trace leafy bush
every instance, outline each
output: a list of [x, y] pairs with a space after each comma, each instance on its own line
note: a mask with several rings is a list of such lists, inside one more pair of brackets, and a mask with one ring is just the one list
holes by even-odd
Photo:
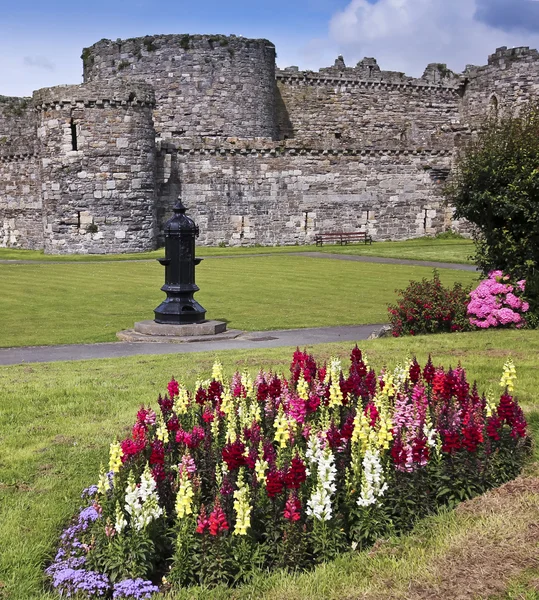
[[455, 283], [452, 289], [444, 287], [436, 270], [432, 280], [412, 281], [406, 289], [397, 291], [400, 297], [396, 305], [390, 305], [388, 309], [390, 322], [393, 336], [412, 335], [460, 331], [466, 331], [471, 329], [467, 314], [467, 308], [469, 301], [469, 288], [459, 283]]
[[471, 324], [483, 329], [491, 327], [511, 327], [522, 328], [526, 323], [523, 314], [529, 310], [529, 304], [521, 298], [525, 288], [526, 280], [521, 280], [512, 285], [510, 275], [505, 275], [500, 271], [492, 271], [487, 279], [482, 281], [477, 288], [470, 293], [471, 300], [468, 306], [468, 313]]
[[346, 374], [336, 358], [328, 366], [317, 364], [312, 356], [298, 350], [294, 355], [289, 378], [261, 371], [254, 382], [247, 374], [236, 373], [228, 382], [217, 363], [210, 378], [191, 393], [172, 379], [166, 396], [158, 398], [159, 411], [141, 407], [128, 440], [111, 444], [109, 471], [102, 470], [98, 483], [82, 493], [88, 504], [62, 535], [56, 558], [46, 570], [59, 594], [89, 597], [148, 598], [156, 591], [193, 585], [238, 584], [264, 569], [303, 569], [331, 559], [341, 552], [370, 545], [379, 537], [409, 529], [417, 519], [443, 506], [451, 506], [518, 475], [527, 451], [526, 420], [511, 393], [516, 375], [512, 365], [506, 364], [500, 401], [482, 397], [468, 384], [464, 370], [435, 368], [430, 360], [422, 370], [417, 360], [377, 377], [357, 347], [352, 351], [350, 369]]
[[526, 279], [533, 312], [538, 312], [539, 306], [539, 106], [532, 106], [522, 112], [520, 116], [509, 116], [499, 119], [492, 119], [484, 124], [475, 141], [470, 142], [457, 156], [456, 165], [452, 178], [446, 189], [448, 200], [456, 209], [455, 217], [466, 219], [477, 227], [475, 259], [485, 276], [491, 271], [498, 270], [509, 273], [517, 279]]

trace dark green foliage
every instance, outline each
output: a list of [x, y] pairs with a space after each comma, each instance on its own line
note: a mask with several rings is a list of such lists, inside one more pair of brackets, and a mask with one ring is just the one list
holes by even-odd
[[186, 35], [182, 35], [180, 39], [180, 47], [185, 50], [187, 50], [190, 48], [190, 44], [191, 36], [187, 34]]
[[492, 270], [498, 269], [525, 280], [532, 313], [538, 311], [539, 279], [539, 106], [530, 106], [517, 117], [507, 117], [487, 121], [475, 141], [469, 143], [458, 156], [454, 176], [446, 191], [449, 202], [456, 208], [456, 218], [465, 218], [477, 227], [475, 260], [485, 275]]
[[158, 48], [157, 47], [154, 42], [155, 42], [154, 38], [152, 37], [145, 37], [143, 41], [143, 43], [145, 47], [148, 52], [152, 52], [156, 50]]
[[93, 66], [95, 59], [94, 55], [90, 48], [84, 48], [81, 55], [81, 58], [83, 62], [83, 67], [86, 68]]

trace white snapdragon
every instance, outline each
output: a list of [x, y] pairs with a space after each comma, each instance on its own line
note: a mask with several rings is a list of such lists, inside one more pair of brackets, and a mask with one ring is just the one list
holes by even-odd
[[363, 468], [363, 473], [361, 489], [361, 494], [357, 501], [358, 506], [369, 506], [375, 504], [379, 497], [383, 496], [388, 487], [384, 479], [383, 467], [382, 467], [379, 450], [374, 450], [368, 449], [365, 454], [362, 464]]
[[159, 505], [155, 482], [147, 465], [141, 477], [140, 483], [138, 487], [131, 472], [126, 486], [125, 503], [125, 510], [130, 516], [130, 520], [133, 527], [137, 530], [141, 530], [154, 520], [158, 518], [163, 514], [163, 510]]
[[314, 434], [309, 437], [307, 444], [307, 449], [305, 454], [307, 465], [306, 471], [307, 475], [311, 475], [311, 471], [310, 467], [316, 465], [320, 451], [320, 441], [317, 436]]
[[437, 443], [437, 430], [433, 427], [429, 427], [426, 423], [423, 426], [423, 434], [425, 435], [426, 439], [427, 446], [431, 448], [436, 447]]
[[310, 498], [307, 502], [306, 513], [314, 518], [327, 521], [331, 519], [332, 515], [332, 509], [331, 498], [336, 490], [335, 480], [337, 471], [336, 470], [334, 457], [328, 445], [323, 449], [318, 442], [317, 471], [317, 484]]
[[128, 524], [123, 512], [120, 506], [119, 502], [117, 502], [115, 512], [115, 523], [114, 527], [117, 533], [120, 534], [126, 528]]

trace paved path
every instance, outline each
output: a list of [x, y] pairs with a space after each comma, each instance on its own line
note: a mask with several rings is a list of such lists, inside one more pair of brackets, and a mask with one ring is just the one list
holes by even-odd
[[179, 343], [163, 343], [145, 342], [133, 343], [117, 342], [79, 345], [47, 346], [12, 348], [0, 348], [0, 365], [9, 365], [25, 363], [48, 362], [123, 357], [137, 355], [151, 355], [230, 350], [241, 350], [257, 348], [270, 348], [282, 346], [303, 346], [322, 343], [346, 341], [354, 342], [367, 339], [371, 333], [382, 326], [381, 325], [363, 325], [252, 332], [247, 332], [234, 339]]
[[449, 269], [469, 271], [477, 271], [476, 265], [471, 265], [456, 263], [451, 263], [432, 261], [428, 261], [408, 259], [399, 259], [395, 258], [371, 256], [316, 252], [302, 252], [292, 253], [286, 253], [291, 254], [305, 256], [313, 258], [327, 258], [339, 260], [365, 262], [387, 264], [392, 264], [416, 266], [421, 266], [439, 269]]
[[[291, 251], [289, 252], [248, 254], [234, 255], [208, 256], [202, 258], [206, 260], [211, 259], [221, 259], [246, 258], [290, 255], [311, 258], [320, 258], [383, 264], [392, 264], [427, 267], [441, 269], [450, 269], [476, 272], [477, 268], [475, 265], [430, 261], [359, 255], [353, 255], [334, 253], [326, 253], [313, 251], [297, 252]], [[70, 264], [102, 264], [112, 262], [153, 262], [157, 259], [130, 259], [114, 261], [57, 261], [35, 260], [5, 260], [0, 260], [0, 264], [41, 264], [56, 265], [61, 264], [65, 265]]]

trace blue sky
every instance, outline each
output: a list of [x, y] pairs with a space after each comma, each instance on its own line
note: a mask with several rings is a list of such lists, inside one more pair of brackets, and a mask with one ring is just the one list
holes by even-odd
[[375, 56], [382, 68], [402, 71], [419, 77], [428, 62], [446, 62], [453, 70], [460, 71], [468, 64], [485, 64], [488, 55], [500, 45], [539, 47], [539, 0], [201, 0], [197, 2], [182, 0], [97, 0], [89, 2], [44, 0], [27, 0], [23, 2], [0, 0], [0, 95], [30, 95], [33, 90], [46, 86], [81, 82], [81, 49], [103, 38], [114, 39], [162, 33], [219, 33], [268, 38], [277, 46], [279, 66], [297, 65], [303, 68], [317, 69], [332, 64], [337, 54], [343, 54], [348, 65], [353, 65], [364, 56]]

